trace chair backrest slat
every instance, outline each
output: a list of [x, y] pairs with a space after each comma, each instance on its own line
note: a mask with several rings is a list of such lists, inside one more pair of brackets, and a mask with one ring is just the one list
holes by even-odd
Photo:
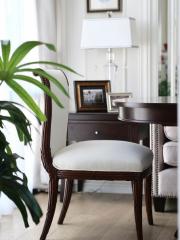
[[[44, 94], [44, 114], [46, 115], [47, 119], [47, 121], [43, 123], [42, 130], [42, 134], [41, 153], [41, 157], [43, 165], [47, 172], [50, 172], [52, 167], [52, 159], [50, 143], [51, 135], [51, 131], [52, 113], [52, 101], [50, 97], [46, 94]], [[50, 90], [50, 84], [49, 80], [45, 78], [41, 78], [43, 84], [47, 86]]]
[[[53, 166], [52, 165], [52, 157], [55, 151], [65, 146], [66, 144], [67, 127], [69, 107], [69, 101], [68, 97], [63, 94], [60, 90], [55, 87], [54, 88], [54, 84], [50, 84], [49, 80], [45, 78], [41, 78], [42, 83], [45, 85], [56, 94], [59, 99], [61, 100], [64, 107], [63, 109], [57, 106], [47, 94], [44, 94], [44, 113], [47, 117], [47, 121], [43, 123], [42, 130], [41, 156], [43, 165], [47, 172], [49, 173], [54, 170]], [[47, 72], [54, 77], [60, 81], [67, 90], [68, 90], [68, 85], [67, 78], [65, 74], [59, 70], [48, 70]]]

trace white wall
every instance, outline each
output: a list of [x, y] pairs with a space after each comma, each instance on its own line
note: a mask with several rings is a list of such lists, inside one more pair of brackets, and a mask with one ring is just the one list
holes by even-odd
[[[113, 17], [129, 16], [130, 17], [135, 17], [137, 24], [138, 48], [131, 49], [127, 49], [127, 81], [123, 83], [123, 71], [122, 67], [123, 63], [123, 49], [115, 49], [115, 61], [119, 68], [118, 75], [115, 83], [111, 83], [113, 88], [115, 87], [116, 92], [123, 91], [133, 92], [134, 97], [156, 96], [158, 91], [157, 85], [158, 81], [157, 75], [158, 67], [157, 65], [158, 61], [158, 0], [123, 0], [123, 12], [113, 13]], [[86, 13], [86, 0], [61, 0], [62, 20], [62, 47], [63, 45], [62, 54], [62, 62], [72, 67], [80, 73], [84, 75], [84, 79], [75, 75], [69, 74], [70, 84], [70, 92], [71, 100], [70, 111], [75, 111], [74, 90], [73, 81], [82, 79], [89, 80], [105, 80], [105, 76], [104, 65], [106, 61], [106, 50], [81, 50], [80, 47], [81, 34], [82, 20], [85, 18], [99, 18], [106, 17], [106, 13]], [[97, 182], [92, 183], [87, 182], [84, 189], [88, 191], [129, 192], [131, 189], [127, 183], [122, 184], [116, 183], [111, 185], [111, 183], [100, 183], [98, 186]]]
[[[117, 78], [115, 83], [111, 83], [114, 91], [128, 91], [133, 92], [134, 97], [148, 96], [152, 95], [156, 96], [157, 92], [156, 88], [157, 66], [156, 61], [158, 38], [157, 34], [158, 22], [157, 12], [158, 10], [158, 0], [123, 0], [123, 12], [113, 13], [113, 17], [129, 16], [135, 18], [137, 23], [137, 31], [139, 46], [140, 47], [132, 49], [127, 49], [127, 80], [125, 84], [123, 81], [123, 71], [122, 67], [123, 63], [123, 49], [115, 49], [115, 61], [119, 68]], [[62, 33], [64, 42], [63, 45], [63, 56], [62, 61], [78, 71], [79, 73], [83, 74], [85, 80], [104, 80], [105, 76], [104, 65], [106, 61], [106, 50], [81, 50], [80, 47], [82, 20], [86, 18], [106, 17], [106, 13], [86, 13], [86, 0], [62, 0], [62, 7], [63, 29]], [[70, 75], [71, 82], [70, 85], [70, 92], [72, 100], [71, 103], [71, 111], [75, 111], [73, 81], [76, 80], [83, 79], [75, 75]]]

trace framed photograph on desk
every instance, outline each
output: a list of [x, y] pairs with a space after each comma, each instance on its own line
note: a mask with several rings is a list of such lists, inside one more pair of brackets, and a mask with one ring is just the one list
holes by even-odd
[[106, 94], [106, 93], [110, 91], [110, 81], [104, 81], [98, 80], [100, 81], [75, 81], [75, 90], [76, 102], [77, 112], [105, 112], [107, 111]]
[[106, 92], [107, 106], [107, 111], [110, 112], [118, 112], [118, 107], [116, 107], [115, 102], [121, 101], [121, 102], [126, 100], [127, 98], [132, 97], [132, 93], [128, 92], [122, 93], [116, 93], [108, 92], [107, 94]]

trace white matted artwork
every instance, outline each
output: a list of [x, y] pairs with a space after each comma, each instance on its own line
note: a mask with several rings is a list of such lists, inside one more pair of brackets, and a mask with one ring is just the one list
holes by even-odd
[[118, 107], [116, 106], [116, 102], [122, 102], [128, 100], [126, 99], [132, 97], [132, 93], [131, 92], [119, 93], [115, 93], [109, 92], [107, 93], [106, 93], [107, 109], [108, 112], [118, 112]]
[[123, 0], [87, 0], [87, 12], [98, 12], [115, 11], [120, 11], [121, 9], [121, 1]]

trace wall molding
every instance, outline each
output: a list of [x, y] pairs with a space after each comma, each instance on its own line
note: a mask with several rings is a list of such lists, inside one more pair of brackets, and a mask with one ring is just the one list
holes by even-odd
[[158, 73], [160, 53], [161, 51], [161, 47], [159, 44], [159, 37], [160, 39], [159, 30], [159, 26], [160, 28], [159, 21], [159, 11], [160, 5], [159, 0], [148, 0], [151, 1], [151, 17], [150, 36], [149, 35], [150, 43], [150, 63], [149, 61], [150, 68], [150, 72], [149, 76], [150, 76], [149, 82], [149, 86], [150, 90], [149, 96], [153, 98], [158, 96], [158, 82], [159, 84], [158, 77], [159, 73]]
[[[127, 74], [125, 78], [127, 77], [127, 83], [121, 84], [127, 87], [128, 91], [132, 89], [138, 97], [153, 97], [157, 96], [158, 90], [158, 53], [159, 49], [158, 42], [158, 20], [159, 0], [137, 0], [137, 2], [133, 0], [124, 1], [123, 12], [115, 13], [112, 15], [115, 17], [119, 17], [122, 15], [128, 15], [136, 18], [139, 37], [139, 48], [135, 51], [131, 49], [127, 53], [127, 65], [129, 66]], [[62, 27], [61, 31], [62, 35], [62, 59], [61, 57], [62, 62], [70, 66], [85, 76], [85, 79], [93, 80], [98, 79], [103, 80], [104, 72], [102, 68], [105, 62], [105, 51], [101, 50], [84, 51], [80, 49], [80, 36], [83, 18], [107, 17], [105, 13], [86, 14], [86, 1], [78, 0], [74, 1], [68, 0], [62, 0], [61, 5], [61, 13]], [[108, 183], [103, 186], [103, 191], [111, 191], [124, 192], [128, 191], [128, 186], [121, 183]], [[75, 110], [74, 90], [73, 81], [83, 79], [73, 74], [68, 74], [70, 81], [70, 112]], [[118, 64], [121, 66], [123, 58], [122, 50], [117, 49], [116, 53]], [[85, 189], [97, 189], [98, 185], [86, 182]], [[118, 81], [120, 85], [123, 78], [121, 67]]]
[[140, 41], [141, 43], [139, 49], [139, 96], [147, 98], [154, 97], [158, 96], [158, 58], [159, 44], [158, 46], [159, 38], [158, 34], [159, 22], [158, 18], [159, 8], [159, 1], [155, 0], [146, 0], [148, 1], [141, 0], [142, 5], [140, 18], [141, 24]]

